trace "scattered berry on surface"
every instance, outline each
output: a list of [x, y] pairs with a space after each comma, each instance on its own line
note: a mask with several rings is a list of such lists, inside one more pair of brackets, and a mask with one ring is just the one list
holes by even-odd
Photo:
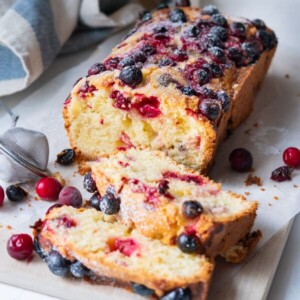
[[76, 208], [78, 208], [82, 206], [82, 201], [83, 203], [81, 192], [76, 188], [72, 186], [66, 186], [60, 191], [58, 199], [58, 203], [64, 205], [72, 206]]
[[100, 210], [104, 213], [110, 215], [112, 215], [118, 213], [120, 209], [120, 198], [115, 196], [113, 193], [107, 192], [102, 198], [100, 204]]
[[93, 177], [92, 178], [92, 174], [91, 172], [87, 172], [84, 176], [83, 182], [83, 186], [87, 192], [92, 193], [93, 193], [97, 191], [97, 188], [96, 183]]
[[234, 149], [230, 154], [229, 159], [230, 164], [232, 169], [239, 172], [245, 172], [250, 171], [251, 168], [253, 163], [253, 159], [251, 153], [247, 150], [243, 148], [236, 148], [238, 149]]
[[15, 259], [19, 260], [23, 260], [31, 258], [33, 251], [33, 241], [31, 236], [27, 234], [13, 234], [9, 239], [7, 243], [7, 251], [10, 256]]
[[6, 194], [9, 200], [13, 202], [19, 202], [23, 200], [27, 197], [28, 193], [21, 187], [18, 185], [11, 185], [6, 188]]
[[75, 160], [76, 156], [76, 152], [72, 149], [64, 149], [63, 151], [58, 154], [57, 153], [57, 157], [56, 162], [61, 165], [68, 165], [72, 164]]
[[35, 187], [36, 194], [43, 200], [54, 201], [58, 199], [59, 194], [63, 187], [61, 183], [57, 180], [55, 178], [49, 177], [42, 177], [37, 183]]
[[55, 251], [56, 250], [51, 250], [49, 254], [47, 255], [46, 260], [49, 270], [54, 274], [58, 276], [63, 276], [63, 277], [67, 276], [70, 272], [70, 262], [62, 257], [59, 252]]
[[287, 181], [291, 180], [291, 176], [294, 169], [290, 167], [286, 166], [282, 166], [274, 170], [271, 175], [271, 179], [278, 182]]
[[283, 160], [287, 166], [296, 168], [300, 167], [300, 149], [299, 149], [295, 147], [290, 147], [286, 149], [283, 154]]

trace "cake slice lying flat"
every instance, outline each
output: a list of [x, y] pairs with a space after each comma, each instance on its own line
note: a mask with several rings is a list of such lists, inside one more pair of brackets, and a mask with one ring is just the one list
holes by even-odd
[[130, 228], [135, 228], [143, 235], [160, 240], [164, 243], [171, 245], [176, 243], [182, 251], [191, 253], [195, 252], [213, 256], [222, 254], [250, 232], [256, 215], [257, 203], [248, 201], [242, 196], [222, 190], [220, 185], [213, 182], [200, 174], [177, 163], [159, 151], [141, 150], [131, 149], [126, 151], [122, 151], [110, 156], [102, 156], [92, 167], [92, 176], [96, 182], [98, 190], [102, 196], [111, 195], [120, 199], [120, 208], [115, 215], [118, 221]]
[[52, 270], [58, 275], [65, 275], [69, 273], [53, 265], [53, 250], [65, 263], [59, 264], [66, 268], [70, 268], [72, 273], [72, 265], [82, 263], [89, 271], [89, 279], [101, 283], [113, 282], [117, 285], [135, 290], [135, 291], [163, 299], [170, 293], [184, 294], [186, 300], [193, 299], [205, 300], [214, 264], [206, 256], [184, 254], [175, 246], [168, 246], [163, 244], [158, 240], [152, 240], [142, 235], [136, 230], [129, 231], [126, 226], [108, 220], [107, 216], [95, 209], [75, 208], [64, 206], [51, 210], [42, 221], [36, 222], [34, 234], [39, 244], [39, 251]]

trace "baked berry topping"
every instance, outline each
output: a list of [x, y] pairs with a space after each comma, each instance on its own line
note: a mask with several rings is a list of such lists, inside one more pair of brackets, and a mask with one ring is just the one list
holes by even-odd
[[219, 101], [212, 99], [205, 99], [199, 103], [198, 107], [199, 113], [201, 113], [211, 120], [214, 120], [218, 118], [221, 112], [221, 106], [219, 102]]
[[62, 217], [58, 217], [57, 220], [58, 226], [62, 226], [66, 228], [71, 228], [76, 226], [77, 224], [76, 222], [68, 217], [64, 216], [60, 216]]
[[138, 67], [132, 66], [126, 66], [121, 70], [119, 78], [120, 78], [122, 82], [132, 87], [134, 87], [141, 83], [142, 81], [142, 76], [143, 76], [141, 71]]
[[6, 194], [9, 200], [13, 202], [19, 202], [23, 200], [27, 197], [28, 194], [24, 189], [17, 185], [11, 185], [6, 188]]
[[202, 13], [201, 11], [202, 15], [210, 15], [219, 14], [219, 11], [216, 6], [212, 5], [208, 5], [204, 7], [203, 6]]
[[227, 24], [227, 19], [223, 16], [220, 14], [213, 14], [211, 17], [212, 22], [217, 25], [225, 27]]
[[87, 172], [84, 176], [83, 181], [83, 186], [86, 191], [90, 193], [93, 193], [97, 191], [97, 188], [96, 183], [93, 177], [92, 178], [92, 174], [91, 172]]
[[191, 96], [196, 95], [196, 91], [192, 88], [188, 86], [186, 87], [184, 87], [181, 89], [182, 93], [188, 96]]
[[93, 85], [89, 85], [89, 81], [86, 81], [80, 88], [78, 92], [79, 95], [84, 98], [88, 96], [88, 94], [91, 95], [93, 95], [93, 92], [97, 90], [95, 86]]
[[58, 199], [59, 194], [63, 187], [61, 183], [57, 180], [55, 178], [49, 177], [45, 177], [40, 179], [37, 183], [35, 187], [36, 194], [43, 200], [54, 201]]
[[220, 66], [214, 63], [206, 63], [208, 64], [204, 64], [203, 67], [210, 75], [210, 76], [215, 77], [219, 77], [223, 75], [223, 71]]
[[76, 278], [84, 278], [85, 276], [89, 276], [91, 273], [92, 272], [81, 263], [82, 262], [76, 261], [70, 265], [70, 271], [71, 275], [75, 277]]
[[230, 106], [231, 101], [230, 98], [227, 93], [223, 91], [218, 91], [216, 97], [217, 95], [217, 98], [221, 103], [222, 108], [225, 112], [228, 111], [228, 110]]
[[262, 30], [266, 29], [266, 24], [260, 19], [255, 19], [250, 22], [258, 29], [264, 29]]
[[176, 83], [177, 81], [172, 78], [170, 74], [165, 73], [158, 77], [158, 80], [159, 84], [165, 87], [166, 87], [170, 84], [172, 83]]
[[32, 255], [33, 251], [33, 241], [31, 236], [27, 234], [13, 234], [9, 239], [7, 243], [7, 251], [10, 256], [15, 259], [20, 260], [30, 259]]
[[215, 94], [214, 91], [206, 87], [199, 87], [197, 91], [199, 92], [202, 97], [207, 98], [215, 98]]
[[278, 182], [286, 181], [291, 180], [291, 176], [294, 169], [290, 167], [286, 166], [282, 166], [274, 170], [271, 175], [271, 179]]
[[283, 154], [283, 160], [287, 166], [296, 168], [300, 167], [300, 149], [299, 149], [295, 147], [290, 147], [286, 149]]
[[120, 109], [124, 110], [129, 111], [131, 107], [131, 103], [130, 99], [125, 97], [120, 91], [115, 90], [111, 92], [110, 98], [111, 98], [115, 100], [113, 105], [117, 108]]
[[156, 54], [157, 50], [156, 52], [156, 48], [148, 44], [146, 44], [141, 47], [141, 51], [147, 55], [148, 57], [148, 55], [152, 55]]
[[57, 155], [56, 162], [61, 165], [68, 165], [72, 164], [75, 160], [76, 156], [76, 152], [72, 149], [64, 149], [63, 151], [58, 154]]
[[253, 163], [253, 159], [251, 153], [247, 150], [243, 148], [236, 148], [238, 149], [234, 149], [230, 154], [229, 158], [229, 162], [231, 166], [232, 169], [239, 172], [245, 172], [250, 171]]
[[173, 61], [177, 62], [181, 62], [187, 60], [188, 58], [187, 52], [183, 50], [177, 49], [175, 49], [171, 55], [171, 57], [173, 60]]
[[106, 71], [106, 66], [105, 68], [104, 64], [100, 63], [94, 63], [96, 64], [92, 65], [88, 71], [88, 76], [95, 75], [103, 72]]
[[246, 32], [246, 28], [244, 24], [240, 22], [235, 22], [230, 24], [230, 31], [232, 35], [239, 37], [245, 37]]
[[237, 66], [241, 66], [242, 65], [243, 55], [242, 51], [239, 48], [235, 47], [232, 47], [228, 48], [227, 52], [228, 58], [235, 62]]
[[202, 38], [202, 43], [203, 43], [200, 47], [201, 49], [201, 46], [204, 50], [209, 48], [212, 47], [216, 46], [222, 48], [223, 46], [220, 38], [216, 35], [210, 33], [206, 35]]
[[158, 65], [159, 67], [170, 66], [175, 66], [176, 64], [172, 59], [168, 58], [164, 58], [160, 60]]
[[210, 34], [211, 34], [217, 37], [222, 41], [226, 41], [228, 36], [227, 35], [227, 30], [223, 27], [219, 26], [215, 26], [210, 29]]
[[195, 72], [195, 76], [198, 80], [199, 84], [202, 85], [208, 82], [210, 78], [209, 79], [209, 75], [204, 69], [200, 69]]
[[93, 194], [89, 201], [90, 205], [97, 210], [100, 210], [100, 203], [102, 198], [99, 192], [97, 192]]
[[190, 1], [188, 0], [176, 0], [175, 3], [176, 6], [186, 7], [191, 6]]
[[64, 277], [68, 275], [70, 271], [70, 261], [67, 260], [62, 257], [59, 252], [55, 251], [56, 250], [51, 250], [49, 254], [47, 255], [46, 260], [49, 270], [54, 274], [58, 276], [62, 276]]
[[4, 201], [5, 195], [3, 187], [0, 185], [0, 208], [2, 206]]
[[153, 29], [154, 34], [161, 33], [165, 33], [169, 30], [164, 26], [162, 25], [159, 25]]
[[139, 98], [140, 98], [138, 102], [134, 104], [134, 108], [144, 117], [149, 118], [153, 118], [158, 117], [161, 113], [160, 109], [159, 108], [160, 103], [157, 97], [152, 96], [148, 97], [146, 97], [143, 95], [135, 95]]
[[146, 22], [152, 19], [152, 16], [150, 12], [148, 11], [142, 11], [144, 12], [140, 13], [140, 17], [139, 15], [141, 21], [144, 22]]
[[133, 291], [134, 292], [142, 296], [147, 297], [148, 297], [154, 294], [154, 290], [150, 289], [143, 285], [135, 283], [132, 282], [131, 284]]
[[162, 297], [161, 296], [160, 300], [190, 300], [192, 299], [192, 295], [190, 289], [188, 288], [178, 288], [176, 289], [171, 291], [166, 294]]
[[38, 254], [41, 259], [45, 259], [47, 255], [46, 254], [40, 246], [39, 242], [37, 238], [34, 238], [33, 245], [33, 250]]
[[122, 68], [126, 66], [134, 65], [135, 63], [135, 62], [132, 57], [128, 56], [124, 58], [120, 61], [119, 66]]
[[163, 177], [167, 179], [176, 179], [182, 181], [189, 182], [193, 182], [198, 185], [200, 185], [204, 184], [204, 182], [203, 177], [197, 175], [189, 174], [180, 174], [170, 171], [168, 171], [163, 173]]
[[170, 17], [171, 22], [176, 23], [176, 22], [180, 22], [184, 23], [187, 22], [187, 18], [183, 10], [177, 8], [177, 9], [172, 10], [169, 14], [169, 19]]
[[139, 247], [135, 240], [134, 240], [130, 238], [126, 239], [115, 239], [113, 244], [110, 250], [113, 251], [118, 251], [126, 256], [130, 257], [133, 253], [137, 251]]
[[100, 210], [104, 213], [110, 215], [112, 215], [118, 213], [120, 209], [120, 198], [115, 196], [113, 193], [107, 192], [102, 198], [100, 204]]
[[177, 245], [182, 252], [187, 253], [194, 253], [199, 251], [201, 247], [201, 243], [198, 237], [194, 235], [188, 235], [184, 233], [181, 233], [177, 238]]
[[104, 64], [107, 70], [112, 70], [117, 68], [120, 61], [120, 58], [118, 57], [114, 57], [107, 59], [104, 63]]
[[251, 41], [247, 42], [244, 42], [241, 46], [242, 50], [245, 52], [245, 55], [251, 58], [250, 62], [254, 62], [255, 61], [259, 58], [260, 52], [260, 45], [255, 41]]
[[264, 49], [268, 49], [272, 48], [272, 43], [273, 43], [271, 34], [270, 34], [267, 32], [263, 30], [258, 30], [256, 33], [256, 35], [261, 42], [263, 46]]
[[189, 219], [193, 219], [201, 215], [203, 211], [203, 207], [202, 206], [198, 201], [192, 200], [187, 200], [189, 201], [185, 201], [182, 206], [182, 213], [185, 217]]
[[164, 9], [169, 7], [167, 3], [162, 3], [164, 2], [160, 3], [159, 3], [156, 8], [158, 10]]
[[72, 186], [66, 186], [60, 191], [58, 199], [58, 203], [64, 205], [72, 206], [73, 207], [78, 208], [82, 206], [82, 196], [80, 191], [76, 188]]
[[144, 63], [147, 59], [147, 58], [142, 50], [139, 50], [137, 51], [132, 54], [132, 58], [135, 63], [142, 62], [140, 63]]
[[159, 182], [158, 188], [158, 192], [163, 195], [167, 194], [169, 187], [169, 182], [167, 180], [163, 180]]

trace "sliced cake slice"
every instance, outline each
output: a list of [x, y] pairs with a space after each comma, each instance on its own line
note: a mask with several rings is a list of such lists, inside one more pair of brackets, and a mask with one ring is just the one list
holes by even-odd
[[162, 240], [163, 243], [171, 245], [177, 244], [183, 252], [192, 253], [203, 253], [213, 257], [223, 253], [236, 244], [251, 230], [256, 215], [257, 203], [248, 201], [242, 196], [221, 189], [221, 185], [215, 183], [191, 169], [177, 163], [160, 151], [129, 149], [110, 156], [102, 156], [92, 167], [92, 178], [96, 183], [98, 190], [102, 197], [99, 201], [99, 207], [92, 205], [107, 214], [114, 214], [117, 220], [130, 228], [135, 228], [144, 235], [151, 238]]
[[[113, 221], [102, 213], [94, 209], [86, 208], [77, 209], [67, 206], [51, 209], [42, 221], [38, 221], [34, 227], [34, 232], [37, 252], [41, 255], [48, 264], [49, 268], [54, 274], [66, 276], [70, 273], [76, 277], [86, 277], [90, 280], [99, 283], [113, 284], [127, 288], [146, 296], [151, 296], [156, 299], [188, 299], [205, 300], [214, 265], [206, 256], [184, 254], [175, 246], [164, 245], [158, 240], [149, 239], [135, 230], [130, 230], [125, 226]], [[171, 298], [172, 294], [181, 296], [181, 298]]]

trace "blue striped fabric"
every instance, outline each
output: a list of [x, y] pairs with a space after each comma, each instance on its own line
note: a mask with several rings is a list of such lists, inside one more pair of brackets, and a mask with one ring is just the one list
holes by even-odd
[[26, 73], [19, 58], [15, 55], [16, 54], [6, 47], [0, 45], [0, 56], [1, 60], [0, 75], [0, 81], [3, 80], [8, 80], [22, 78], [26, 76]]
[[52, 9], [49, 0], [33, 0], [27, 1], [21, 0], [17, 0], [13, 7], [14, 10], [20, 15], [30, 24], [34, 31], [40, 46], [42, 58], [44, 69], [47, 68], [59, 51], [61, 46], [57, 36], [54, 23]]

